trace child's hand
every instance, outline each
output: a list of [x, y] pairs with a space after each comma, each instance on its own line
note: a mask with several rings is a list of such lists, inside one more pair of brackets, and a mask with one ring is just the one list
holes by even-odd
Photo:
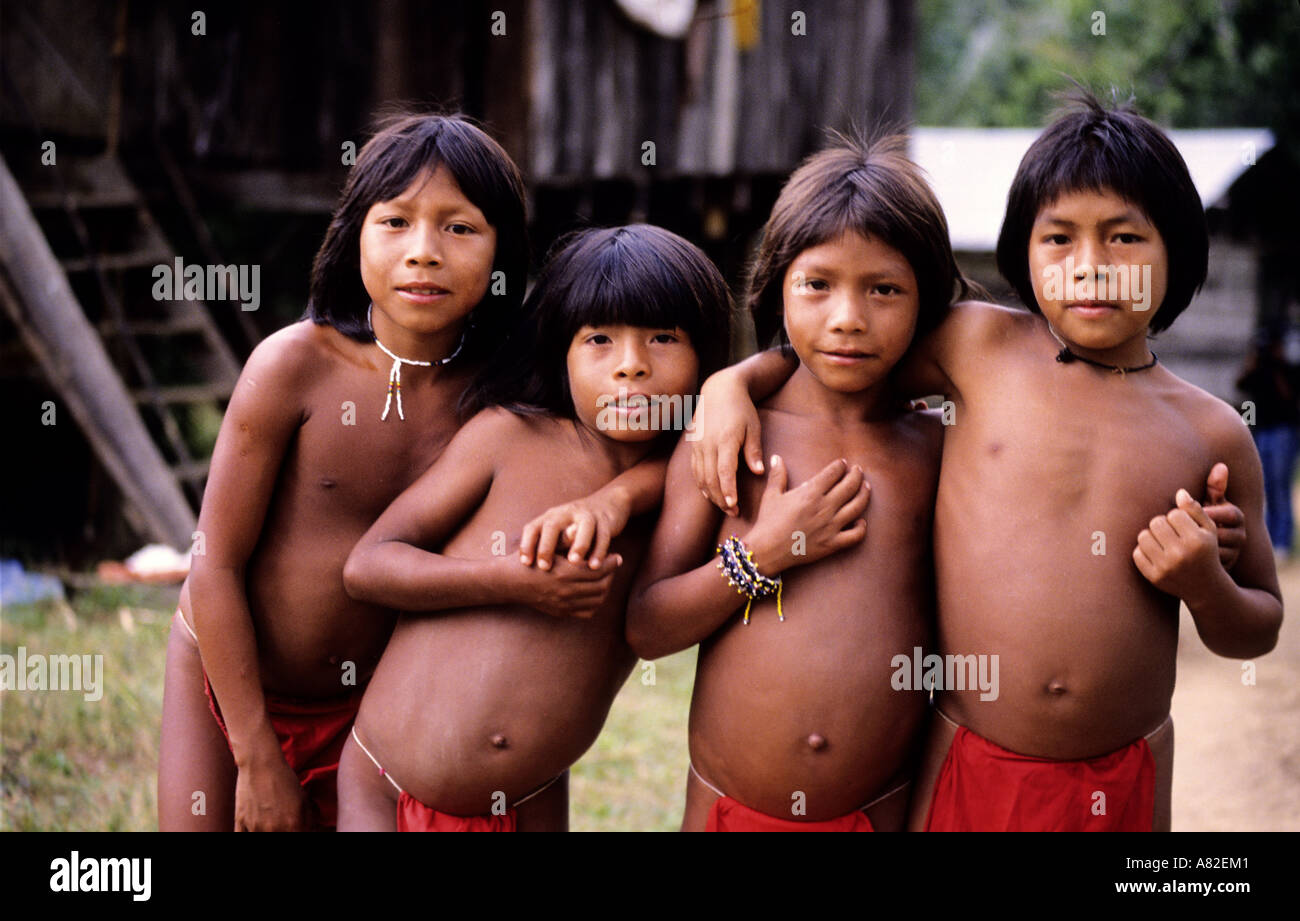
[[753, 554], [753, 561], [761, 574], [772, 577], [790, 567], [811, 563], [862, 541], [866, 533], [864, 515], [870, 496], [870, 488], [860, 467], [850, 466], [843, 460], [834, 461], [815, 476], [796, 488], [786, 491], [788, 476], [783, 460], [773, 454], [770, 471], [754, 527], [742, 538]]
[[1240, 508], [1225, 499], [1228, 480], [1228, 467], [1222, 463], [1215, 463], [1207, 479], [1204, 510], [1216, 526], [1220, 560], [1225, 570], [1232, 568], [1246, 543], [1247, 535], [1244, 525], [1244, 515]]
[[553, 507], [528, 523], [523, 530], [520, 548], [520, 562], [530, 566], [535, 559], [540, 570], [549, 570], [552, 566], [556, 550], [561, 538], [568, 547], [568, 562], [578, 565], [590, 554], [588, 565], [591, 569], [600, 569], [612, 541], [626, 526], [631, 513], [628, 502], [613, 496], [605, 496], [602, 491], [572, 502]]
[[574, 564], [563, 558], [557, 560], [552, 570], [544, 572], [533, 568], [520, 570], [527, 582], [522, 592], [527, 605], [550, 616], [586, 619], [592, 617], [605, 601], [612, 584], [613, 576], [623, 561], [620, 554], [615, 553], [608, 556], [597, 570], [583, 564]]
[[1157, 588], [1191, 603], [1206, 592], [1217, 568], [1221, 572], [1215, 524], [1185, 489], [1180, 489], [1175, 497], [1176, 507], [1165, 515], [1155, 517], [1138, 536], [1133, 558], [1141, 574]]
[[736, 473], [739, 453], [743, 449], [748, 468], [756, 475], [764, 474], [761, 440], [761, 428], [758, 414], [742, 381], [727, 371], [721, 371], [709, 378], [702, 388], [693, 423], [693, 438], [687, 438], [691, 445], [691, 464], [696, 483], [707, 498], [730, 516], [737, 515]]
[[272, 756], [257, 764], [251, 764], [238, 770], [235, 795], [235, 831], [305, 831], [308, 827], [307, 799], [297, 776], [277, 749]]

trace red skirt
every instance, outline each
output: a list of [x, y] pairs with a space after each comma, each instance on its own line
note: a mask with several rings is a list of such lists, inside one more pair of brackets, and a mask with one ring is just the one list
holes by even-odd
[[1002, 748], [963, 727], [959, 727], [943, 764], [931, 805], [925, 831], [1151, 831], [1153, 826], [1155, 773], [1154, 760], [1145, 737], [1109, 754], [1085, 760], [1063, 761], [1018, 754]]
[[835, 819], [818, 821], [797, 821], [770, 816], [750, 808], [727, 796], [722, 796], [711, 806], [706, 825], [706, 832], [873, 832], [871, 824], [864, 812], [858, 810]]
[[[320, 700], [306, 700], [270, 694], [265, 695], [268, 714], [287, 763], [296, 774], [314, 809], [317, 827], [332, 829], [337, 825], [337, 770], [342, 749], [360, 706], [362, 694], [358, 691], [345, 697]], [[229, 746], [229, 734], [205, 672], [204, 684], [211, 711]]]

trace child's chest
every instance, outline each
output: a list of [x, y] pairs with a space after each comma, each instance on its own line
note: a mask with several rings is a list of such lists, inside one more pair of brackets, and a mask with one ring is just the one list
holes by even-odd
[[[904, 534], [927, 533], [933, 510], [939, 465], [938, 440], [926, 437], [919, 427], [906, 424], [883, 425], [853, 430], [839, 429], [815, 419], [779, 414], [765, 414], [763, 436], [765, 464], [775, 454], [781, 457], [788, 472], [787, 492], [820, 475], [827, 465], [839, 459], [861, 468], [871, 491], [866, 515], [870, 531], [879, 535], [887, 530]], [[742, 513], [754, 520], [768, 480], [743, 475], [739, 484]]]
[[340, 382], [332, 382], [312, 394], [309, 411], [286, 458], [284, 473], [285, 484], [309, 501], [314, 497], [373, 520], [436, 460], [460, 426], [454, 403], [460, 392], [445, 388], [404, 395], [402, 419], [393, 404], [384, 420], [385, 382], [359, 376]]
[[1203, 498], [1205, 479], [1215, 460], [1203, 433], [1182, 403], [1163, 389], [1132, 386], [1136, 381], [1074, 373], [1085, 369], [1062, 368], [1059, 376], [1007, 375], [981, 399], [965, 406], [948, 430], [943, 471], [946, 491], [950, 483], [961, 483], [963, 494], [975, 488], [1000, 503], [1009, 516], [1072, 517], [1080, 524], [1086, 518], [1101, 529], [1106, 522], [1143, 526], [1151, 517], [1173, 508], [1176, 490], [1186, 488], [1198, 502]]

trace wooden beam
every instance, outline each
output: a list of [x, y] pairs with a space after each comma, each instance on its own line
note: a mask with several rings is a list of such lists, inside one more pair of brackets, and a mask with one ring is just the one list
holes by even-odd
[[85, 317], [60, 266], [4, 160], [0, 156], [0, 265], [13, 285], [0, 284], [0, 300], [54, 388], [81, 427], [100, 460], [146, 525], [149, 537], [183, 549], [190, 544], [196, 519], [183, 493], [145, 427], [128, 392], [113, 367], [98, 336]]

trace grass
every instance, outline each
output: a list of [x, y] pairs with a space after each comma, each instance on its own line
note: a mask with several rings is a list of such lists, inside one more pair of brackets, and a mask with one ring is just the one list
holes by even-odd
[[[92, 702], [76, 691], [4, 691], [0, 696], [0, 830], [139, 831], [156, 829], [156, 777], [166, 644], [176, 591], [133, 587], [98, 587], [76, 594], [70, 604], [6, 605], [0, 613], [0, 653], [17, 657], [20, 645], [30, 654], [87, 654], [103, 656], [103, 698]], [[600, 739], [571, 772], [571, 826], [573, 830], [675, 830], [680, 823], [686, 771], [686, 721], [694, 673], [694, 650], [658, 661], [651, 672], [639, 664], [617, 698]]]
[[6, 605], [0, 618], [0, 652], [16, 657], [21, 646], [30, 654], [86, 654], [103, 656], [103, 698], [90, 702], [78, 691], [5, 691], [0, 697], [0, 830], [146, 830], [156, 827], [155, 784], [166, 642], [171, 604], [157, 601], [157, 592], [104, 589], [83, 593], [71, 604]]

